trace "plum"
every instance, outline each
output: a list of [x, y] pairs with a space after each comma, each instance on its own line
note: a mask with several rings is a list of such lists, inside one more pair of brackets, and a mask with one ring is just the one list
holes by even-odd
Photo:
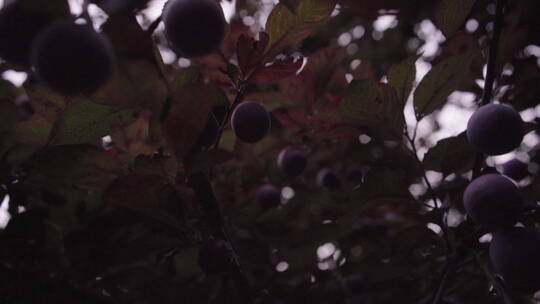
[[216, 140], [219, 133], [219, 125], [217, 120], [213, 114], [211, 114], [207, 121], [207, 122], [204, 128], [199, 136], [199, 140], [198, 141], [200, 146], [205, 149], [209, 149], [212, 145], [214, 145]]
[[463, 201], [467, 214], [477, 223], [489, 229], [494, 229], [506, 227], [510, 227], [517, 221], [522, 205], [522, 199], [516, 186], [510, 179], [498, 174], [485, 174], [472, 181], [467, 187], [463, 196]]
[[231, 126], [236, 136], [242, 141], [248, 143], [254, 143], [259, 141], [267, 135], [271, 127], [271, 123], [269, 114], [263, 106], [255, 102], [247, 101], [238, 105], [231, 116]]
[[501, 104], [490, 104], [479, 107], [468, 121], [467, 130], [467, 138], [471, 145], [481, 152], [488, 155], [498, 155], [510, 152], [518, 147], [521, 143], [525, 132], [522, 120], [518, 112], [509, 106]]
[[199, 267], [207, 274], [216, 274], [229, 272], [232, 266], [232, 253], [226, 241], [219, 239], [206, 240], [199, 249], [198, 261]]
[[327, 168], [322, 168], [324, 169], [319, 170], [318, 175], [317, 173], [316, 181], [319, 186], [325, 187], [331, 189], [338, 188], [340, 185], [340, 181], [337, 175], [331, 170]]
[[42, 29], [54, 21], [54, 18], [40, 11], [24, 7], [22, 3], [18, 1], [5, 6], [0, 12], [0, 57], [9, 62], [24, 66], [28, 66], [32, 43], [34, 39]]
[[285, 147], [279, 152], [277, 159], [277, 165], [286, 175], [291, 176], [297, 176], [301, 174], [305, 170], [307, 166], [307, 157], [305, 152], [301, 149], [293, 147]]
[[281, 193], [279, 189], [273, 185], [267, 184], [258, 188], [255, 195], [256, 202], [260, 204], [264, 208], [272, 208], [278, 206], [281, 202]]
[[224, 37], [226, 23], [222, 9], [218, 2], [214, 0], [169, 0], [164, 8], [162, 17], [165, 27], [165, 34], [173, 50], [181, 57], [198, 57], [207, 55], [217, 49], [220, 45]]
[[517, 227], [513, 227], [495, 233], [491, 242], [489, 250], [491, 260], [495, 268], [502, 276], [505, 282], [511, 289], [525, 293], [533, 293], [540, 288], [540, 278], [537, 273], [540, 273], [540, 230], [535, 228]]
[[82, 94], [90, 94], [106, 83], [113, 71], [114, 59], [114, 51], [109, 40], [103, 35], [98, 33], [89, 25], [77, 24], [69, 20], [59, 20], [41, 31], [33, 43], [31, 55], [31, 62], [39, 79], [54, 90], [67, 95]]
[[528, 166], [527, 164], [517, 159], [513, 159], [503, 164], [502, 173], [516, 181], [519, 181], [523, 179], [529, 175]]

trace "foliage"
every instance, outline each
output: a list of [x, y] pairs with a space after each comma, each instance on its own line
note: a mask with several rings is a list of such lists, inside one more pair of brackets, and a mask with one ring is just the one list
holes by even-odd
[[[263, 25], [259, 23], [265, 6], [255, 0], [237, 0], [221, 48], [204, 57], [190, 58], [189, 66], [169, 49], [158, 21], [144, 19], [148, 1], [92, 1], [108, 19], [99, 29], [111, 42], [116, 56], [115, 71], [107, 83], [94, 93], [66, 95], [56, 92], [36, 78], [31, 69], [8, 61], [0, 63], [1, 71], [25, 71], [29, 78], [19, 87], [0, 79], [0, 198], [9, 203], [10, 222], [0, 232], [0, 298], [2, 303], [273, 303], [459, 303], [533, 303], [532, 295], [515, 292], [504, 284], [489, 261], [486, 243], [478, 239], [489, 231], [464, 217], [463, 193], [478, 168], [488, 171], [485, 160], [468, 142], [463, 129], [434, 143], [433, 137], [446, 107], [457, 105], [449, 96], [459, 91], [480, 100], [493, 27], [493, 1], [483, 0], [383, 0], [283, 0], [273, 7]], [[538, 92], [539, 64], [526, 47], [540, 44], [539, 3], [534, 0], [510, 0], [505, 3], [505, 21], [494, 70], [497, 79], [493, 98], [524, 111], [540, 104]], [[233, 109], [246, 100], [261, 104], [271, 115], [271, 130], [262, 140], [250, 144], [237, 139], [229, 123]], [[539, 224], [540, 179], [532, 174], [519, 184], [527, 206], [519, 221], [531, 228]], [[280, 150], [294, 146], [307, 154], [307, 167], [299, 176], [287, 175], [276, 163]], [[206, 271], [199, 258], [199, 248], [216, 238], [221, 246], [203, 258], [213, 263], [224, 261], [223, 271]], [[441, 29], [438, 51], [427, 55], [422, 23]], [[208, 122], [215, 117], [220, 126], [214, 145], [200, 145]], [[48, 14], [65, 16], [67, 1], [57, 0], [46, 5]], [[529, 156], [531, 165], [539, 165], [537, 151], [524, 142], [518, 151]], [[381, 32], [373, 23], [383, 14], [396, 22]], [[364, 174], [360, 181], [345, 177], [352, 166]], [[271, 190], [270, 204], [261, 203], [261, 186]], [[321, 169], [332, 177], [332, 184], [316, 180]], [[85, 9], [78, 17], [97, 24]], [[276, 188], [282, 191], [281, 204], [275, 207]], [[417, 67], [433, 67], [422, 78]], [[477, 30], [466, 27], [467, 20], [477, 21]], [[435, 127], [426, 134], [420, 130], [429, 123]], [[20, 0], [31, 6], [36, 0]]]

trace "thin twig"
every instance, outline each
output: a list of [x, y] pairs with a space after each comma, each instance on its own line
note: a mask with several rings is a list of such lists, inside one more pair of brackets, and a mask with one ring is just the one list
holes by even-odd
[[[494, 84], [496, 77], [496, 72], [497, 58], [504, 18], [504, 7], [507, 0], [496, 0], [496, 11], [494, 24], [493, 37], [490, 43], [489, 54], [486, 72], [486, 76], [482, 98], [480, 102], [480, 106], [485, 105], [491, 102]], [[476, 156], [475, 163], [473, 170], [473, 179], [479, 176], [481, 172], [484, 161], [484, 156], [482, 153], [478, 152]]]
[[238, 105], [242, 102], [245, 96], [245, 85], [241, 83], [238, 89], [237, 90], [237, 94], [234, 101], [233, 102], [229, 107], [223, 120], [220, 126], [218, 134], [214, 145], [214, 149], [218, 149], [224, 130], [228, 124], [233, 112]]
[[157, 28], [161, 22], [162, 21], [162, 17], [161, 15], [153, 21], [149, 26], [147, 30], [147, 32], [151, 33], [155, 33], [154, 32]]

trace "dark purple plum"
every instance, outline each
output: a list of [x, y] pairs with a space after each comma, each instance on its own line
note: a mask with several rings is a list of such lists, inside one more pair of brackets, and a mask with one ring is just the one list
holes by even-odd
[[540, 230], [535, 228], [513, 227], [508, 229], [495, 233], [491, 242], [489, 251], [492, 262], [495, 268], [502, 276], [505, 282], [511, 289], [525, 293], [533, 293], [540, 289], [540, 276], [537, 275], [540, 273]]
[[179, 56], [186, 57], [198, 57], [207, 55], [218, 48], [224, 38], [226, 23], [222, 9], [218, 2], [214, 0], [169, 0], [165, 6], [162, 17], [165, 27], [165, 34], [172, 48]]
[[327, 188], [331, 189], [338, 188], [340, 185], [340, 181], [337, 175], [331, 170], [327, 168], [320, 169], [316, 177], [316, 181], [318, 185]]
[[236, 136], [242, 141], [248, 143], [254, 143], [259, 141], [267, 135], [270, 129], [271, 123], [269, 114], [263, 106], [254, 102], [247, 101], [242, 103], [236, 107], [231, 117], [231, 126]]
[[479, 107], [468, 121], [467, 130], [467, 137], [469, 142], [479, 151], [488, 155], [498, 155], [510, 152], [518, 147], [521, 143], [525, 132], [522, 120], [518, 112], [509, 106], [501, 104], [490, 104]]
[[18, 1], [5, 6], [0, 12], [0, 57], [9, 62], [20, 65], [29, 66], [29, 61], [32, 43], [34, 39], [43, 28], [55, 20], [54, 18], [40, 11], [23, 7], [22, 3]]
[[527, 164], [517, 159], [513, 159], [503, 164], [502, 171], [503, 174], [511, 178], [516, 181], [519, 181], [523, 179], [529, 175], [528, 166]]
[[31, 62], [39, 79], [53, 89], [61, 93], [69, 95], [82, 94], [90, 94], [106, 83], [113, 71], [114, 59], [114, 51], [108, 39], [103, 35], [98, 33], [89, 25], [77, 24], [69, 20], [62, 20], [54, 23], [42, 31], [36, 38], [33, 44], [31, 56]]
[[277, 160], [277, 165], [286, 175], [291, 176], [297, 176], [304, 172], [307, 166], [307, 158], [306, 154], [304, 150], [292, 147], [287, 147], [282, 149], [278, 155]]
[[229, 272], [232, 266], [232, 253], [226, 241], [222, 240], [217, 240], [209, 240], [203, 243], [199, 250], [198, 261], [199, 267], [207, 274], [216, 274]]
[[204, 128], [199, 136], [199, 144], [202, 148], [207, 149], [214, 145], [218, 135], [219, 131], [219, 125], [217, 120], [214, 115], [210, 115]]
[[489, 229], [495, 229], [509, 227], [515, 224], [522, 208], [522, 199], [516, 186], [510, 179], [498, 174], [485, 174], [472, 181], [467, 187], [463, 196], [463, 202], [468, 216], [477, 223]]
[[272, 208], [278, 206], [281, 202], [281, 194], [280, 190], [276, 187], [270, 184], [266, 184], [258, 188], [255, 194], [255, 201], [259, 204], [264, 208]]

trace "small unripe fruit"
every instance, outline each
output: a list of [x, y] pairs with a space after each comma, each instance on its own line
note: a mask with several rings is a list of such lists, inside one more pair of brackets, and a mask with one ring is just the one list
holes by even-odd
[[489, 229], [495, 229], [509, 227], [515, 224], [522, 208], [522, 199], [518, 190], [514, 183], [504, 176], [497, 174], [487, 174], [479, 177], [472, 181], [467, 187], [464, 193], [463, 200], [464, 206], [468, 215], [477, 223]]
[[106, 37], [98, 33], [90, 25], [80, 25], [68, 20], [60, 20], [41, 31], [34, 41], [31, 57], [31, 62], [39, 79], [58, 92], [66, 94], [90, 94], [106, 83], [113, 71], [114, 52], [110, 43]]
[[223, 240], [207, 240], [200, 248], [198, 258], [198, 263], [201, 269], [207, 274], [217, 274], [222, 273], [229, 272], [232, 266], [232, 260], [231, 251], [228, 246], [227, 242]]
[[26, 66], [29, 65], [29, 60], [32, 43], [35, 37], [38, 35], [39, 31], [45, 27], [55, 19], [39, 11], [25, 8], [20, 1], [5, 6], [0, 12], [0, 57], [7, 61], [17, 64]]
[[468, 122], [467, 129], [467, 137], [469, 142], [479, 151], [488, 155], [498, 155], [510, 152], [518, 147], [521, 143], [525, 132], [522, 120], [518, 112], [509, 106], [500, 104], [490, 104], [479, 107], [471, 117]]
[[307, 158], [306, 153], [302, 150], [297, 148], [291, 147], [287, 147], [282, 149], [278, 155], [277, 162], [278, 167], [288, 176], [295, 176], [299, 175], [304, 172], [307, 166]]
[[219, 131], [219, 125], [214, 115], [210, 115], [204, 129], [202, 130], [200, 135], [199, 138], [199, 144], [202, 148], [207, 149], [214, 145], [218, 135]]
[[217, 49], [220, 45], [224, 37], [226, 22], [222, 9], [218, 2], [214, 0], [169, 0], [164, 8], [162, 17], [165, 27], [165, 34], [172, 48], [179, 56], [186, 57], [198, 57], [207, 55]]
[[503, 164], [502, 173], [516, 181], [519, 181], [523, 179], [529, 175], [528, 166], [527, 164], [517, 159], [513, 159]]
[[269, 132], [271, 123], [269, 114], [263, 106], [254, 102], [244, 102], [236, 107], [231, 117], [231, 126], [236, 136], [242, 141], [248, 143], [254, 143], [259, 141], [265, 137]]
[[256, 202], [264, 208], [272, 208], [278, 206], [281, 202], [281, 194], [280, 190], [276, 187], [270, 184], [266, 184], [257, 189], [255, 196]]
[[497, 270], [502, 276], [505, 282], [511, 289], [526, 293], [533, 293], [540, 288], [540, 278], [537, 273], [540, 273], [540, 232], [537, 228], [514, 227], [494, 234], [489, 250], [492, 263]]
[[324, 168], [319, 171], [316, 178], [317, 184], [320, 186], [332, 189], [340, 186], [340, 181], [337, 175], [329, 169], [328, 168]]

